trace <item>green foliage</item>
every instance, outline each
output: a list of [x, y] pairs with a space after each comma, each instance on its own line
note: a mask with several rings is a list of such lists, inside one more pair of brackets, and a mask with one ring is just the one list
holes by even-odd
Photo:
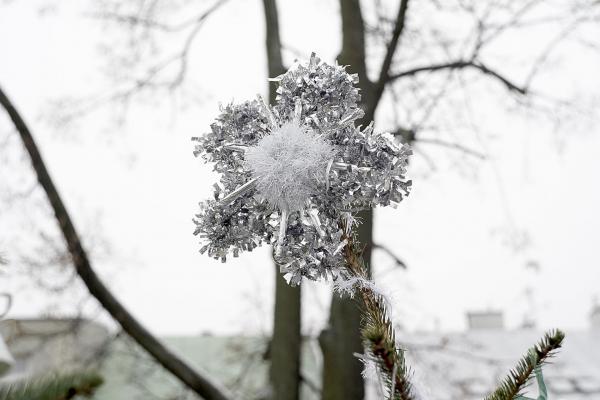
[[508, 376], [504, 379], [493, 393], [487, 396], [485, 400], [512, 400], [522, 398], [522, 392], [528, 384], [534, 370], [538, 379], [538, 385], [540, 386], [541, 398], [545, 399], [545, 387], [541, 373], [541, 368], [548, 358], [552, 356], [555, 351], [560, 348], [565, 335], [561, 330], [556, 330], [546, 333], [539, 343], [529, 350], [527, 354], [522, 357], [515, 368], [511, 370]]
[[84, 372], [80, 373], [54, 373], [39, 377], [0, 386], [0, 400], [63, 400], [74, 399], [78, 396], [91, 396], [98, 387], [103, 383], [103, 379], [97, 374], [93, 372]]

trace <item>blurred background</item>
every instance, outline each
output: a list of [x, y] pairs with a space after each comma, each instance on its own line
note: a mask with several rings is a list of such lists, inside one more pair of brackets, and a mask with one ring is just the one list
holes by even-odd
[[[560, 328], [568, 333], [564, 348], [546, 372], [552, 399], [600, 399], [600, 254], [600, 190], [597, 177], [600, 170], [600, 2], [593, 0], [374, 0], [252, 0], [103, 0], [99, 1], [0, 0], [0, 293], [0, 382], [16, 382], [52, 370], [76, 370], [92, 366], [104, 379], [94, 399], [214, 399], [167, 366], [180, 356], [193, 372], [228, 390], [233, 399], [383, 399], [376, 375], [362, 379], [357, 309], [350, 301], [333, 300], [329, 283], [302, 282], [301, 289], [289, 289], [277, 273], [268, 246], [221, 263], [200, 254], [192, 220], [200, 201], [210, 197], [218, 176], [193, 153], [192, 137], [208, 133], [221, 105], [275, 94], [269, 80], [315, 52], [325, 62], [349, 65], [348, 71], [359, 74], [366, 121], [375, 120], [375, 130], [388, 131], [414, 147], [408, 176], [414, 181], [411, 195], [396, 209], [378, 209], [364, 215], [361, 232], [374, 281], [389, 293], [399, 341], [413, 367], [415, 386], [428, 399], [482, 398], [546, 329]], [[41, 166], [32, 167], [32, 147], [37, 148], [77, 232], [67, 245], [59, 222], [66, 219], [48, 202], [47, 187], [37, 181]], [[156, 337], [173, 352], [146, 351]]]

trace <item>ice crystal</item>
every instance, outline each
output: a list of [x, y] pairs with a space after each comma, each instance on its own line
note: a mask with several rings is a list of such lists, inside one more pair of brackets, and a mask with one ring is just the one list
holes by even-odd
[[225, 261], [228, 254], [238, 255], [240, 251], [250, 251], [263, 243], [274, 244], [276, 261], [293, 284], [298, 284], [304, 276], [311, 279], [347, 277], [342, 253], [345, 243], [341, 226], [352, 219], [352, 213], [376, 206], [397, 205], [408, 193], [411, 183], [404, 178], [410, 149], [389, 134], [373, 132], [372, 123], [363, 129], [354, 122], [365, 114], [358, 106], [360, 98], [357, 75], [347, 73], [344, 67], [323, 63], [313, 54], [307, 64], [299, 64], [275, 79], [279, 84], [275, 105], [269, 106], [261, 99], [224, 107], [207, 135], [193, 139], [197, 142], [195, 153], [214, 165], [214, 170], [222, 175], [215, 187], [214, 199], [201, 203], [201, 208], [195, 219], [196, 233], [202, 240], [201, 252]]

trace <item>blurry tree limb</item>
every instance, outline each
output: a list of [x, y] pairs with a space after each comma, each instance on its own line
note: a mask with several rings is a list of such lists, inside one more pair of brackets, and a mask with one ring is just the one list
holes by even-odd
[[[281, 400], [299, 400], [301, 379], [300, 370], [302, 337], [301, 336], [301, 287], [288, 285], [275, 263], [275, 297], [273, 331], [270, 347], [270, 365], [269, 376], [272, 391], [270, 395], [272, 399]], [[273, 78], [282, 74], [286, 71], [282, 58], [282, 49], [276, 0], [263, 0], [266, 33], [265, 42], [269, 77]], [[270, 85], [269, 90], [269, 103], [274, 104], [276, 95], [275, 86]]]
[[405, 262], [395, 254], [392, 250], [385, 246], [378, 243], [373, 243], [372, 246], [373, 249], [378, 249], [382, 251], [394, 260], [395, 264], [399, 267], [404, 268], [402, 269], [407, 269], [407, 266]]
[[433, 138], [419, 138], [412, 139], [414, 143], [422, 143], [436, 145], [460, 151], [467, 155], [483, 160], [487, 159], [486, 155], [476, 150], [470, 148], [459, 143], [449, 142], [441, 139]]
[[322, 393], [322, 390], [317, 383], [314, 382], [311, 378], [304, 374], [300, 374], [300, 380], [305, 384], [307, 388], [320, 398]]
[[[64, 124], [111, 104], [116, 103], [128, 104], [136, 97], [144, 92], [148, 93], [160, 91], [170, 94], [181, 87], [188, 77], [189, 71], [189, 61], [193, 47], [206, 21], [217, 11], [231, 0], [216, 0], [213, 4], [193, 17], [177, 23], [164, 22], [155, 16], [155, 11], [139, 10], [139, 14], [104, 10], [86, 15], [95, 19], [123, 25], [129, 28], [142, 28], [148, 32], [148, 36], [141, 39], [134, 36], [128, 38], [122, 42], [129, 43], [134, 47], [128, 49], [127, 54], [137, 54], [137, 48], [149, 40], [155, 32], [183, 36], [182, 45], [173, 52], [169, 46], [169, 54], [152, 61], [148, 66], [134, 72], [130, 76], [119, 82], [117, 86], [106, 93], [91, 96], [74, 101], [67, 99], [56, 103], [53, 117], [58, 124]], [[144, 58], [137, 55], [127, 61], [127, 66], [136, 65]]]
[[52, 208], [76, 270], [78, 274], [90, 292], [108, 312], [137, 343], [155, 358], [157, 362], [179, 379], [182, 383], [201, 396], [208, 400], [225, 400], [229, 398], [222, 389], [200, 374], [170, 350], [149, 332], [114, 296], [111, 292], [102, 282], [93, 269], [78, 233], [51, 177], [47, 169], [40, 152], [31, 132], [23, 119], [3, 90], [0, 87], [0, 103], [12, 121], [19, 134], [25, 148], [29, 155], [38, 180], [45, 192]]
[[526, 95], [529, 89], [525, 86], [520, 86], [514, 83], [503, 75], [479, 61], [473, 60], [458, 60], [452, 62], [433, 64], [425, 66], [412, 68], [391, 75], [386, 79], [389, 82], [402, 78], [414, 76], [423, 72], [431, 72], [443, 70], [452, 70], [470, 68], [475, 69], [501, 82], [508, 90], [513, 91], [521, 95]]
[[198, 15], [187, 20], [176, 24], [170, 24], [159, 21], [146, 16], [143, 16], [131, 14], [122, 14], [115, 12], [108, 11], [104, 12], [91, 13], [90, 16], [95, 18], [133, 25], [143, 26], [147, 28], [160, 30], [167, 32], [178, 32], [201, 23], [209, 17], [214, 12], [229, 0], [218, 0], [209, 8]]
[[0, 311], [0, 320], [6, 316], [9, 312], [12, 306], [12, 303], [13, 299], [11, 294], [9, 293], [0, 293], [0, 298], [4, 298], [6, 299], [5, 303], [4, 310]]
[[[361, 313], [357, 303], [349, 299], [334, 295], [332, 299], [328, 326], [319, 334], [319, 342], [323, 355], [322, 382], [322, 400], [363, 400], [365, 395], [362, 375], [363, 363], [353, 354], [362, 354], [364, 349], [360, 333], [361, 319]], [[365, 45], [365, 28], [359, 0], [340, 0], [341, 25], [342, 35], [342, 48], [338, 57], [338, 63], [342, 65], [348, 65], [349, 72], [358, 74], [359, 80], [358, 85], [361, 91], [361, 107], [366, 111], [372, 102], [373, 84], [368, 78], [367, 73]], [[370, 261], [372, 237], [372, 210], [367, 210], [357, 214], [362, 222], [358, 228], [359, 240], [366, 246], [363, 253], [365, 260]], [[361, 120], [369, 124], [368, 115]]]
[[393, 31], [392, 36], [387, 46], [386, 51], [379, 74], [377, 82], [374, 85], [370, 103], [367, 108], [365, 118], [366, 121], [372, 121], [374, 118], [375, 112], [387, 84], [391, 66], [398, 43], [406, 25], [407, 12], [409, 0], [401, 0], [400, 3]]

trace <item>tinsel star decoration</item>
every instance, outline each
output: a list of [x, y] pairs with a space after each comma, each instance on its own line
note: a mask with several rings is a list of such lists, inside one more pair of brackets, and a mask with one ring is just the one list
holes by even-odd
[[236, 258], [241, 251], [250, 251], [264, 243], [273, 244], [275, 260], [291, 285], [297, 285], [304, 277], [314, 280], [331, 278], [335, 280], [348, 278], [342, 250], [346, 244], [347, 230], [356, 222], [352, 216], [356, 212], [377, 206], [396, 206], [409, 192], [411, 182], [405, 178], [410, 148], [396, 140], [391, 134], [374, 132], [372, 123], [363, 128], [355, 122], [365, 114], [359, 107], [358, 75], [346, 72], [345, 67], [324, 63], [313, 53], [308, 63], [299, 63], [273, 81], [279, 82], [275, 105], [267, 105], [260, 96], [255, 100], [224, 106], [207, 134], [192, 139], [196, 142], [194, 154], [213, 164], [221, 179], [214, 186], [214, 199], [200, 203], [200, 211], [194, 220], [202, 245], [200, 252], [223, 261], [231, 254]]

